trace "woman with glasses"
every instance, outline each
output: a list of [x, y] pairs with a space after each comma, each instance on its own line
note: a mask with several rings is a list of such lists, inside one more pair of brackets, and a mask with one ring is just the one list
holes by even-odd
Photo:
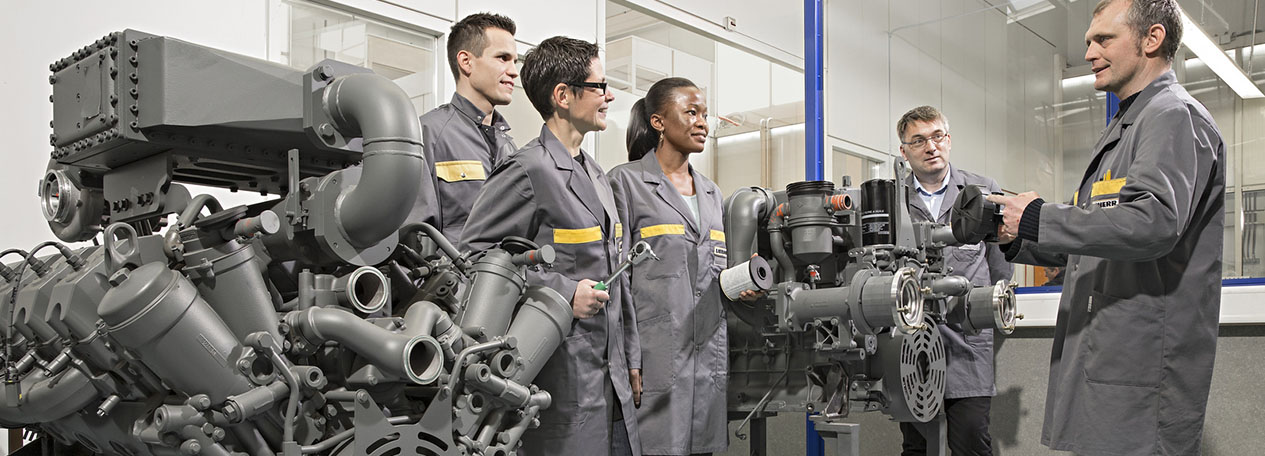
[[628, 338], [641, 344], [629, 346], [630, 375], [641, 434], [654, 437], [643, 439], [643, 455], [685, 455], [725, 451], [727, 444], [726, 390], [728, 370], [727, 328], [717, 275], [726, 265], [721, 193], [717, 185], [690, 166], [688, 156], [703, 151], [708, 138], [707, 105], [703, 92], [687, 78], [667, 78], [656, 83], [633, 105], [627, 139], [629, 162], [614, 168], [609, 175], [623, 227], [631, 244], [645, 240], [661, 260], [644, 262], [632, 267], [629, 290], [638, 336]]

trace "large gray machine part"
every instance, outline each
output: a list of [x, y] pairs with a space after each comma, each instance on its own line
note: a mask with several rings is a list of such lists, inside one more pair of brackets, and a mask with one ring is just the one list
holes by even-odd
[[[513, 238], [468, 260], [426, 224], [410, 224], [426, 167], [417, 115], [408, 97], [392, 82], [366, 69], [328, 60], [302, 71], [169, 38], [129, 30], [108, 35], [50, 66], [54, 111], [51, 160], [40, 182], [41, 210], [55, 236], [65, 242], [100, 238], [100, 246], [75, 250], [50, 240], [29, 251], [9, 250], [22, 259], [0, 266], [1, 362], [0, 425], [29, 428], [66, 451], [129, 455], [474, 454], [504, 455], [514, 452], [552, 396], [531, 383], [571, 328], [570, 302], [551, 289], [525, 286], [525, 268], [553, 260], [552, 248]], [[252, 206], [224, 208], [211, 196], [191, 194], [183, 184], [199, 184], [279, 196]]]
[[946, 359], [937, 324], [956, 323], [971, 331], [997, 327], [1004, 334], [1013, 330], [1015, 318], [1013, 284], [978, 287], [950, 274], [943, 262], [944, 247], [958, 243], [948, 227], [930, 223], [912, 223], [906, 208], [901, 166], [897, 168], [897, 180], [872, 180], [856, 188], [836, 188], [830, 181], [795, 182], [778, 192], [756, 188], [740, 189], [727, 200], [725, 225], [730, 267], [741, 268], [753, 253], [768, 259], [777, 282], [762, 300], [732, 303], [729, 324], [731, 362], [728, 393], [730, 417], [744, 420], [737, 435], [751, 422], [779, 412], [818, 412], [815, 422], [842, 435], [852, 431], [838, 422], [850, 412], [881, 411], [898, 420], [932, 427], [942, 412]]

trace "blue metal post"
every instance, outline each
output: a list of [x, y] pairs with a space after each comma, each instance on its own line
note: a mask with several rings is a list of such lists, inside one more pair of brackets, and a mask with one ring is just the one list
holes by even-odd
[[1106, 101], [1106, 125], [1110, 125], [1112, 119], [1118, 111], [1120, 100], [1114, 93], [1107, 92]]
[[[823, 0], [804, 0], [804, 38], [805, 64], [804, 68], [805, 88], [805, 180], [824, 180], [824, 102], [823, 98], [824, 78]], [[809, 414], [805, 416], [806, 456], [824, 456], [824, 441], [816, 430]]]
[[805, 65], [804, 69], [805, 85], [805, 138], [806, 142], [805, 161], [805, 180], [822, 180], [824, 176], [823, 164], [824, 146], [824, 137], [823, 64], [824, 60], [823, 21], [823, 0], [804, 0], [805, 20]]

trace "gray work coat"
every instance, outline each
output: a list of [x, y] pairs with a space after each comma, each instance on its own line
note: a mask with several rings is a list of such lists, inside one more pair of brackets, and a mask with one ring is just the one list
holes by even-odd
[[640, 345], [629, 345], [637, 356], [630, 356], [630, 366], [642, 368], [643, 389], [642, 406], [637, 410], [641, 434], [654, 437], [642, 443], [644, 454], [684, 454], [721, 452], [728, 446], [725, 390], [728, 376], [728, 348], [726, 319], [717, 277], [726, 264], [721, 192], [714, 183], [690, 167], [697, 196], [701, 223], [696, 221], [686, 202], [664, 174], [653, 150], [641, 159], [615, 167], [610, 174], [618, 210], [631, 244], [645, 239], [661, 260], [644, 262], [632, 268], [629, 305], [635, 315]]
[[421, 116], [420, 121], [422, 128], [424, 146], [438, 198], [440, 224], [435, 226], [452, 242], [458, 242], [472, 205], [482, 185], [497, 163], [514, 152], [515, 146], [507, 132], [511, 129], [500, 113], [492, 112], [493, 120], [490, 126], [495, 137], [495, 146], [490, 145], [480, 128], [486, 115], [465, 97], [454, 93], [452, 100]]
[[[940, 325], [940, 332], [946, 351], [947, 365], [945, 398], [990, 397], [996, 394], [993, 355], [993, 329], [987, 329], [974, 336], [965, 334], [960, 324]], [[944, 252], [945, 264], [952, 268], [952, 274], [967, 277], [974, 286], [991, 286], [999, 280], [1009, 280], [1013, 273], [1013, 267], [996, 245], [982, 242], [977, 244], [946, 248]], [[909, 213], [913, 222], [932, 221], [947, 225], [951, 223], [950, 210], [961, 189], [968, 185], [983, 185], [989, 192], [1000, 191], [1000, 186], [992, 179], [950, 166], [949, 179], [938, 213], [933, 218], [916, 189], [912, 174], [906, 178]]]
[[[527, 271], [528, 284], [551, 287], [570, 300], [580, 279], [605, 280], [620, 262], [622, 237], [618, 235], [618, 217], [607, 178], [591, 155], [582, 151], [592, 178], [544, 125], [539, 136], [496, 167], [476, 199], [462, 236], [461, 249], [483, 250], [509, 236], [519, 236], [556, 249], [554, 264]], [[552, 395], [552, 406], [541, 413], [541, 427], [527, 431], [523, 437], [525, 455], [587, 455], [608, 454], [610, 446], [609, 431], [613, 415], [621, 413], [634, 454], [641, 454], [625, 354], [625, 330], [633, 331], [631, 312], [623, 306], [627, 281], [617, 281], [609, 291], [611, 298], [595, 317], [574, 320], [570, 332], [534, 381]], [[617, 398], [608, 396], [611, 385]], [[622, 412], [611, 409], [618, 404]]]
[[1053, 345], [1042, 442], [1052, 448], [1087, 455], [1198, 455], [1213, 369], [1221, 293], [1225, 174], [1225, 145], [1211, 115], [1177, 83], [1171, 70], [1125, 101], [1099, 141], [1072, 205], [1044, 204], [1040, 209], [1037, 242], [1022, 240], [1011, 244], [1007, 252], [1014, 261], [1067, 268]]

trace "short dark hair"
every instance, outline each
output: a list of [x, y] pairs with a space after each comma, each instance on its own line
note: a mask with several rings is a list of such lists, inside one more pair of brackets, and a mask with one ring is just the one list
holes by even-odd
[[903, 143], [905, 140], [904, 135], [910, 124], [914, 122], [930, 122], [938, 120], [942, 122], [946, 134], [949, 129], [949, 123], [946, 117], [937, 108], [930, 106], [919, 106], [908, 111], [901, 117], [897, 123], [897, 129], [899, 140]]
[[513, 36], [516, 32], [516, 24], [509, 18], [498, 14], [488, 13], [476, 13], [465, 17], [453, 25], [449, 34], [447, 44], [447, 53], [448, 63], [455, 79], [459, 79], [460, 73], [457, 58], [458, 52], [464, 50], [480, 58], [487, 46], [486, 29], [491, 28], [497, 28], [507, 31]]
[[[594, 43], [562, 36], [555, 36], [545, 40], [524, 55], [520, 77], [529, 100], [545, 120], [549, 119], [555, 111], [552, 101], [552, 93], [557, 84], [581, 82], [590, 76], [592, 60], [599, 57], [599, 47]], [[577, 94], [582, 87], [571, 87]]]
[[[1169, 62], [1172, 62], [1180, 46], [1183, 32], [1179, 9], [1175, 0], [1132, 0], [1127, 13], [1127, 23], [1137, 36], [1137, 42], [1139, 46], [1152, 25], [1161, 25], [1166, 30], [1166, 36], [1159, 49], [1159, 54]], [[1118, 0], [1101, 0], [1097, 5], [1093, 13], [1095, 17], [1108, 6]]]

